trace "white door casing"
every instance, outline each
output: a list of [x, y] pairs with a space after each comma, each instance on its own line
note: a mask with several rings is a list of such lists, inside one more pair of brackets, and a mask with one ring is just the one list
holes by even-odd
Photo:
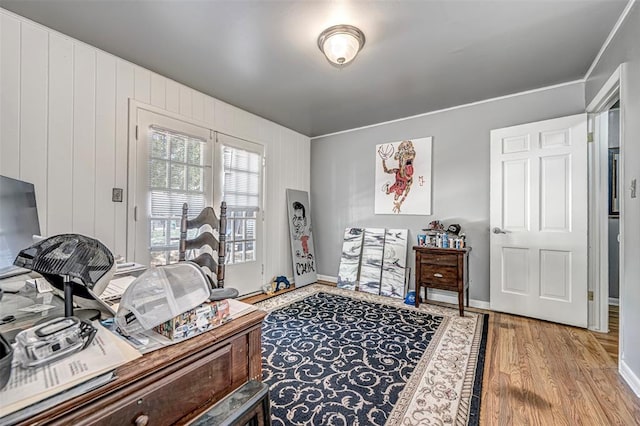
[[572, 116], [525, 124], [491, 131], [490, 226], [490, 305], [493, 310], [587, 328], [587, 216], [587, 118], [586, 113]]

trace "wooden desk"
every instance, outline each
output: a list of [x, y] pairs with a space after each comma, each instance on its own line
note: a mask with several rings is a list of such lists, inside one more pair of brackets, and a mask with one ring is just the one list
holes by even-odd
[[27, 420], [22, 424], [85, 425], [155, 425], [184, 424], [206, 411], [216, 402], [251, 379], [261, 381], [261, 324], [266, 312], [254, 311], [213, 330], [175, 345], [152, 352], [117, 369], [117, 377], [113, 382], [43, 412]]
[[450, 291], [454, 291], [458, 293], [459, 310], [460, 316], [464, 316], [463, 294], [466, 292], [467, 307], [469, 303], [469, 278], [468, 255], [472, 248], [459, 249], [426, 247], [420, 246], [414, 246], [416, 275], [415, 276], [416, 286], [415, 307], [419, 307], [421, 288], [425, 288], [425, 302], [427, 299], [427, 287]]

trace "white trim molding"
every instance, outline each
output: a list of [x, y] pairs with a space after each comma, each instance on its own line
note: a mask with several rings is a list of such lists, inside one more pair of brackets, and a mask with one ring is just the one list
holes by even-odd
[[625, 20], [634, 4], [636, 0], [630, 0], [623, 10], [616, 23], [609, 34], [592, 63], [584, 77], [585, 82], [588, 79], [600, 60], [602, 56], [615, 36]]
[[608, 301], [609, 305], [618, 306], [619, 306], [619, 298], [617, 298], [609, 297]]
[[619, 372], [636, 395], [640, 398], [640, 377], [636, 376], [630, 367], [626, 364], [624, 360], [621, 359], [619, 363]]
[[495, 101], [502, 100], [558, 88], [571, 85], [584, 83], [585, 79], [581, 79], [553, 85], [506, 95], [482, 100], [446, 108], [423, 113], [415, 115], [373, 124], [359, 127], [311, 137], [310, 140], [313, 140], [348, 133], [365, 129], [372, 128], [389, 124], [441, 113], [450, 111], [474, 106]]

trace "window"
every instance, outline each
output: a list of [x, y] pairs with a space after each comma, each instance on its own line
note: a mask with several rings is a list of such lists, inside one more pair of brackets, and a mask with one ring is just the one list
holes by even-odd
[[[214, 141], [215, 132], [211, 129], [176, 115], [151, 107], [133, 102], [130, 112], [130, 123], [133, 123], [130, 143], [135, 144], [129, 151], [129, 173], [127, 247], [127, 260], [147, 265], [159, 265], [177, 262], [180, 234], [180, 222], [183, 203], [189, 204], [189, 217], [196, 217], [205, 206], [213, 206], [215, 187], [219, 198], [222, 187], [222, 151], [213, 147], [220, 147]], [[214, 164], [219, 173], [213, 174]]]
[[227, 204], [227, 223], [226, 236], [227, 264], [236, 264], [256, 261], [257, 239], [256, 227], [260, 205], [261, 172], [262, 166], [261, 155], [255, 152], [248, 151], [235, 147], [224, 145], [223, 150], [224, 183], [223, 188], [223, 198]]
[[149, 207], [148, 226], [150, 265], [160, 265], [177, 262], [180, 233], [180, 220], [183, 203], [188, 203], [190, 212], [195, 216], [206, 206], [208, 197], [205, 186], [205, 161], [207, 142], [202, 139], [152, 125], [149, 129], [148, 166], [148, 177]]

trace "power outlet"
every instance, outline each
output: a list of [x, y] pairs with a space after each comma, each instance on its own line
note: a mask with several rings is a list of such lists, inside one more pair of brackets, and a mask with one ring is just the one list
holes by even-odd
[[123, 202], [123, 189], [121, 188], [112, 188], [112, 201], [115, 202]]

